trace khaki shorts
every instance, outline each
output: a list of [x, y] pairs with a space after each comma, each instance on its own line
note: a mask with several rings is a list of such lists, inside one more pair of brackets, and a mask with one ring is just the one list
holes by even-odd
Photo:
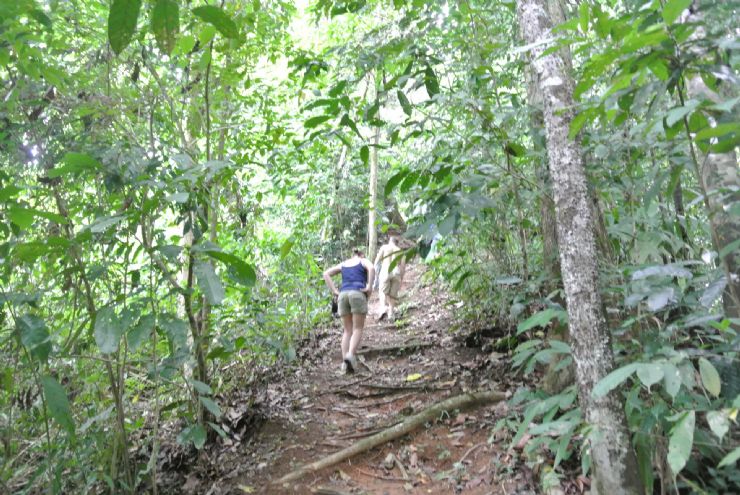
[[401, 283], [400, 277], [396, 276], [392, 276], [380, 281], [380, 288], [382, 293], [393, 298], [398, 298], [398, 294], [400, 289]]
[[367, 296], [364, 292], [357, 290], [341, 291], [338, 298], [338, 312], [340, 316], [343, 316], [351, 314], [367, 314], [368, 310], [368, 300]]

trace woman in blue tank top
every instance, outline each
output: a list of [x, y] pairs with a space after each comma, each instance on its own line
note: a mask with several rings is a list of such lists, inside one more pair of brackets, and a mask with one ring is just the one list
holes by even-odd
[[[372, 264], [365, 258], [361, 250], [355, 248], [352, 258], [326, 270], [323, 275], [325, 281], [334, 296], [338, 296], [338, 311], [343, 323], [344, 331], [341, 344], [342, 358], [342, 370], [346, 373], [353, 373], [357, 367], [355, 354], [361, 340], [368, 308], [368, 300], [372, 292], [372, 283], [375, 277], [375, 270]], [[341, 273], [342, 283], [338, 291], [331, 277]]]

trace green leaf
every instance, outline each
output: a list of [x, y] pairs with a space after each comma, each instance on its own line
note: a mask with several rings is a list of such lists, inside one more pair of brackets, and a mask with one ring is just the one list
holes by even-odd
[[213, 305], [220, 305], [225, 296], [225, 292], [221, 280], [215, 272], [213, 265], [209, 262], [198, 261], [195, 265], [194, 269], [200, 289], [201, 289], [209, 303]]
[[237, 276], [237, 281], [241, 284], [247, 287], [252, 287], [256, 282], [256, 274], [253, 267], [234, 255], [220, 251], [214, 250], [206, 250], [205, 253], [209, 256], [224, 263], [232, 269], [233, 269]]
[[195, 390], [201, 394], [205, 394], [209, 395], [212, 394], [212, 390], [210, 386], [200, 381], [194, 379], [190, 379], [191, 384]]
[[706, 140], [715, 137], [719, 137], [740, 131], [740, 124], [736, 123], [724, 123], [718, 125], [714, 127], [709, 127], [702, 130], [696, 134], [695, 139], [698, 140]]
[[16, 324], [16, 328], [20, 337], [21, 343], [28, 351], [32, 356], [43, 362], [47, 360], [52, 348], [49, 333], [44, 321], [35, 315], [27, 314], [17, 319]]
[[729, 431], [730, 421], [726, 412], [722, 411], [708, 411], [706, 415], [707, 422], [711, 430], [717, 437], [721, 441], [726, 433]]
[[665, 4], [663, 9], [662, 14], [664, 20], [667, 25], [671, 25], [681, 14], [681, 13], [691, 5], [692, 0], [668, 0]]
[[136, 325], [131, 328], [127, 334], [127, 340], [128, 346], [131, 351], [136, 351], [142, 344], [148, 340], [151, 335], [155, 325], [155, 317], [151, 313], [140, 318]]
[[322, 123], [328, 121], [334, 117], [330, 115], [321, 115], [319, 116], [313, 117], [305, 121], [304, 126], [307, 129], [311, 129], [316, 127]]
[[98, 170], [102, 168], [102, 164], [90, 155], [83, 153], [67, 152], [62, 159], [63, 164], [61, 167], [57, 167], [48, 171], [47, 176], [50, 178], [54, 178], [69, 174], [76, 174], [92, 170]]
[[17, 206], [11, 206], [8, 210], [8, 216], [12, 222], [22, 229], [27, 229], [31, 227], [35, 217], [42, 217], [59, 224], [67, 224], [68, 222], [66, 218], [60, 215], [29, 208], [25, 208]]
[[369, 149], [367, 145], [363, 145], [360, 149], [360, 157], [364, 165], [367, 167], [369, 162]]
[[219, 7], [206, 5], [192, 9], [193, 14], [199, 17], [205, 21], [211, 24], [224, 36], [228, 38], [238, 39], [240, 36], [239, 29], [233, 20]]
[[672, 429], [668, 449], [667, 460], [674, 476], [678, 475], [685, 465], [690, 455], [692, 447], [695, 423], [695, 411], [691, 410], [683, 414], [681, 418]]
[[93, 233], [103, 233], [111, 227], [119, 223], [126, 218], [123, 216], [103, 216], [95, 219], [91, 224], [86, 227]]
[[46, 404], [53, 419], [65, 430], [71, 434], [75, 434], [75, 427], [68, 398], [66, 393], [62, 386], [51, 376], [41, 376], [41, 381]]
[[207, 410], [217, 418], [219, 418], [222, 413], [218, 405], [211, 399], [207, 397], [203, 396], [199, 396], [199, 400]]
[[166, 312], [165, 314], [159, 315], [158, 322], [159, 327], [163, 330], [173, 348], [176, 350], [184, 347], [187, 342], [187, 336], [189, 328], [187, 323], [179, 318]]
[[429, 94], [430, 98], [433, 97], [440, 92], [439, 83], [436, 75], [431, 67], [427, 65], [424, 74], [424, 84], [428, 94]]
[[534, 327], [544, 327], [555, 317], [559, 318], [561, 322], [564, 321], [567, 315], [564, 310], [559, 309], [549, 308], [538, 312], [531, 316], [526, 320], [517, 326], [517, 335], [518, 335]]
[[385, 186], [384, 191], [385, 196], [388, 196], [393, 190], [405, 177], [408, 173], [408, 170], [402, 170], [391, 177], [388, 181]]
[[405, 114], [410, 117], [413, 111], [413, 108], [410, 102], [404, 93], [400, 90], [398, 90], [397, 95], [399, 102]]
[[139, 13], [141, 5], [141, 0], [113, 0], [110, 10], [108, 20], [108, 37], [111, 47], [115, 54], [120, 54], [132, 40], [136, 30]]
[[674, 400], [679, 391], [682, 381], [680, 372], [676, 366], [670, 363], [663, 363], [663, 377], [665, 390]]
[[350, 118], [348, 114], [344, 114], [341, 119], [340, 122], [341, 125], [349, 127], [360, 139], [364, 139], [363, 138], [357, 127], [355, 122]]
[[30, 16], [42, 25], [48, 30], [52, 31], [52, 21], [42, 10], [38, 9], [34, 9], [29, 12]]
[[596, 384], [593, 389], [592, 394], [595, 398], [603, 397], [630, 377], [641, 365], [640, 363], [632, 363], [625, 366], [618, 368], [607, 375]]
[[650, 387], [664, 378], [664, 370], [662, 365], [657, 363], [647, 363], [645, 364], [641, 364], [637, 369], [637, 375], [641, 382], [649, 389]]
[[111, 306], [106, 306], [97, 313], [94, 328], [94, 335], [96, 343], [102, 353], [109, 354], [118, 350], [120, 340], [124, 330], [120, 319]]
[[177, 438], [179, 443], [185, 445], [191, 443], [199, 450], [203, 448], [206, 440], [206, 433], [205, 429], [202, 425], [196, 424], [187, 427], [181, 431]]
[[293, 237], [289, 237], [289, 238], [285, 240], [280, 249], [280, 260], [284, 260], [287, 257], [295, 243], [295, 241]]
[[716, 369], [709, 361], [704, 358], [699, 358], [699, 368], [702, 381], [705, 389], [712, 395], [718, 397], [721, 391], [721, 383], [719, 375]]
[[718, 469], [726, 466], [734, 465], [740, 458], [740, 447], [737, 447], [723, 458], [718, 465]]
[[160, 50], [169, 55], [172, 51], [175, 45], [175, 37], [179, 30], [179, 6], [177, 2], [173, 0], [156, 0], [151, 16], [151, 30], [154, 35]]

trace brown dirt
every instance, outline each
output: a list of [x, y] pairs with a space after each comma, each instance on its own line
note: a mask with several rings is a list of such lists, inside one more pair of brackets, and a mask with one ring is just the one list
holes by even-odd
[[[417, 341], [432, 344], [409, 353], [374, 352], [361, 359], [360, 371], [352, 375], [340, 374], [341, 354], [339, 347], [342, 329], [339, 320], [327, 328], [318, 329], [298, 353], [297, 365], [269, 381], [266, 392], [271, 406], [262, 408], [263, 423], [250, 426], [237, 441], [220, 439], [198, 454], [200, 469], [180, 476], [179, 493], [362, 494], [519, 494], [536, 492], [533, 473], [508, 451], [509, 438], [499, 438], [492, 430], [497, 420], [508, 415], [506, 402], [462, 412], [453, 412], [404, 437], [287, 485], [276, 485], [271, 482], [306, 463], [320, 459], [428, 407], [435, 402], [469, 390], [491, 389], [507, 391], [506, 365], [500, 355], [481, 352], [480, 346], [468, 347], [453, 329], [456, 306], [437, 286], [424, 281], [422, 265], [411, 265], [402, 288], [402, 317], [395, 323], [379, 323], [369, 316], [360, 350], [365, 350]], [[377, 314], [377, 296], [371, 298], [371, 315]]]

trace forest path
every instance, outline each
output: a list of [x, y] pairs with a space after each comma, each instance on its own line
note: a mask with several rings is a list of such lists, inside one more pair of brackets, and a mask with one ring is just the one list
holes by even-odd
[[[490, 390], [505, 391], [520, 384], [506, 378], [508, 367], [497, 353], [483, 353], [480, 339], [471, 341], [471, 332], [452, 332], [453, 313], [461, 303], [453, 304], [443, 290], [423, 277], [425, 265], [410, 264], [401, 291], [401, 317], [394, 323], [376, 322], [379, 305], [376, 292], [371, 298], [369, 315], [361, 347], [359, 372], [348, 375], [341, 373], [341, 322], [335, 319], [329, 327], [318, 328], [298, 353], [298, 359], [277, 379], [270, 379], [263, 401], [264, 421], [246, 438], [230, 449], [233, 454], [211, 457], [211, 486], [204, 487], [205, 478], [191, 486], [197, 493], [206, 493], [331, 494], [448, 494], [535, 493], [532, 471], [512, 458], [508, 437], [489, 442], [495, 423], [508, 413], [505, 401], [460, 412], [452, 411], [404, 436], [325, 469], [304, 476], [289, 485], [272, 483], [300, 466], [321, 459], [421, 411], [435, 403], [467, 391]], [[413, 342], [417, 348], [389, 350]]]

